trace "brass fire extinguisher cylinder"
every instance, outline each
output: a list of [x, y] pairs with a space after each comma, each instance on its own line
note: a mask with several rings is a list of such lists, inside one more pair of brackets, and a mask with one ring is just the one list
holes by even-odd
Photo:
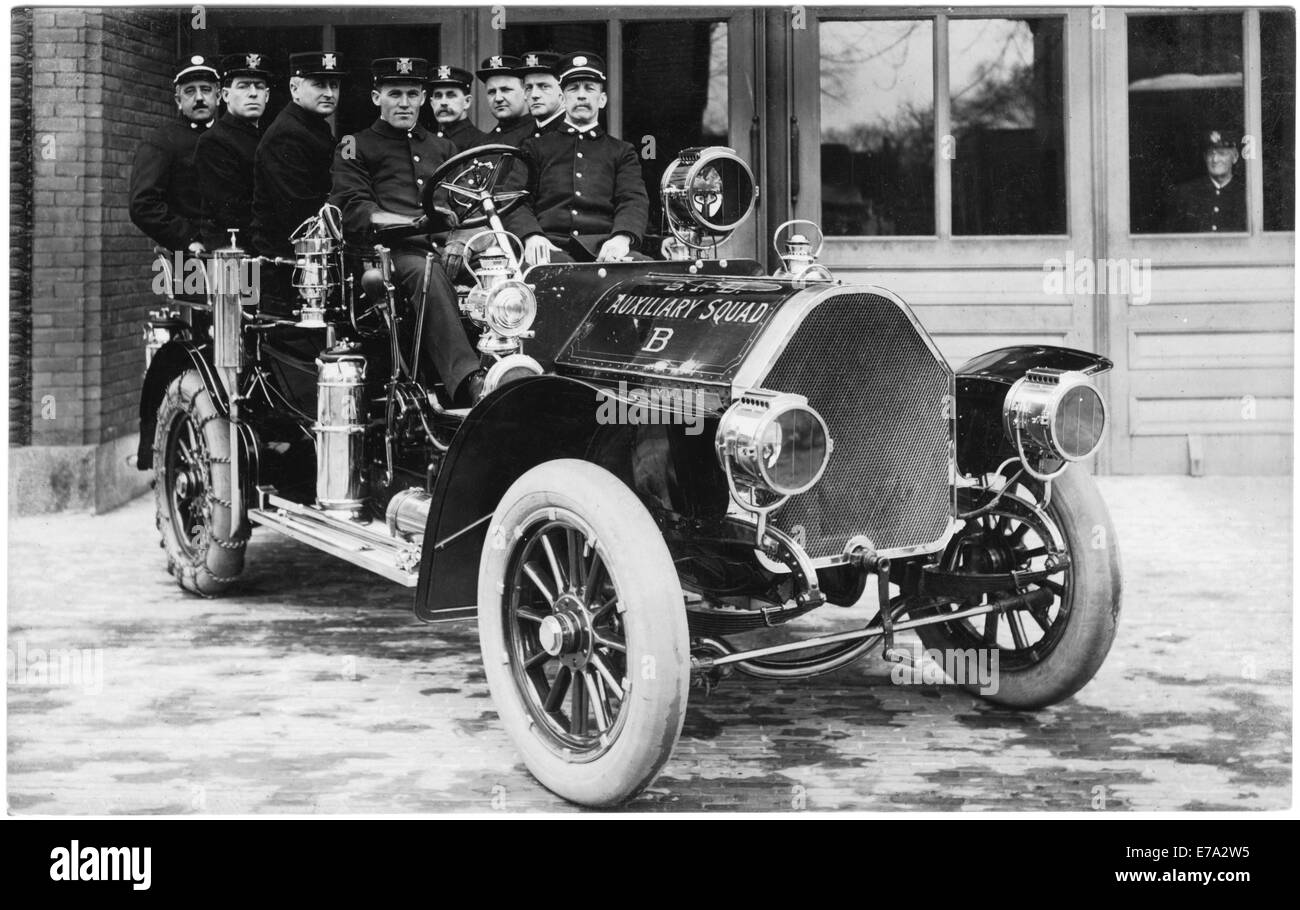
[[364, 401], [365, 357], [353, 354], [332, 354], [327, 352], [318, 359], [318, 394], [317, 421], [314, 427], [317, 455], [317, 504], [324, 509], [358, 514], [364, 505], [363, 480], [365, 416]]

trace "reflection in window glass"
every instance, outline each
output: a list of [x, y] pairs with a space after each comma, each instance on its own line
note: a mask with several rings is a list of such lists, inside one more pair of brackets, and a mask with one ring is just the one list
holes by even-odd
[[1295, 13], [1289, 10], [1281, 12], [1264, 12], [1260, 13], [1262, 86], [1262, 133], [1261, 137], [1264, 193], [1264, 230], [1294, 231], [1295, 171], [1296, 48]]
[[694, 20], [627, 23], [623, 26], [622, 138], [635, 146], [641, 156], [644, 180], [651, 200], [650, 232], [659, 232], [662, 210], [658, 185], [664, 171], [682, 149], [707, 145], [729, 145], [728, 70], [728, 28], [726, 23]]
[[934, 156], [933, 27], [931, 21], [908, 21], [822, 21], [820, 31], [822, 229], [829, 236], [896, 235], [934, 235]]
[[1129, 16], [1128, 25], [1130, 232], [1203, 232], [1246, 230], [1245, 171], [1236, 146], [1241, 140], [1244, 117], [1241, 14]]
[[949, 23], [949, 71], [951, 124], [956, 143], [952, 169], [952, 222], [954, 235], [1064, 234], [1066, 215], [1064, 132], [1063, 19], [1022, 19], [954, 20]]

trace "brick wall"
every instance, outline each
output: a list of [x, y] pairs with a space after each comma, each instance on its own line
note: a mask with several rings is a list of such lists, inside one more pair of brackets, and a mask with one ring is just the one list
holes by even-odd
[[11, 174], [9, 208], [10, 231], [9, 388], [9, 443], [23, 446], [30, 442], [29, 404], [31, 396], [30, 358], [31, 354], [31, 273], [32, 157], [31, 77], [32, 65], [32, 17], [29, 9], [14, 9], [11, 19], [11, 63], [10, 164]]
[[176, 13], [158, 9], [34, 9], [32, 82], [33, 142], [31, 441], [38, 445], [98, 445], [134, 432], [143, 358], [140, 326], [153, 300], [149, 292], [151, 243], [130, 224], [127, 211], [130, 168], [135, 148], [144, 135], [174, 113], [169, 84], [176, 50]]

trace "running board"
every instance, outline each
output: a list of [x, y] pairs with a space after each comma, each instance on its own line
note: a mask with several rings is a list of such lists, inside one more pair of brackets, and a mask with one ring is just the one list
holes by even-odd
[[369, 526], [327, 513], [322, 510], [286, 500], [260, 489], [262, 507], [247, 510], [250, 520], [407, 587], [414, 588], [418, 585], [420, 554], [419, 546], [375, 531]]

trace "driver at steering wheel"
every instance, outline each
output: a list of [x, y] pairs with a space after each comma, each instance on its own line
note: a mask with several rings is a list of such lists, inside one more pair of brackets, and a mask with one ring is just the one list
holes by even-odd
[[[374, 229], [389, 226], [412, 226], [424, 216], [420, 197], [436, 168], [457, 152], [452, 142], [435, 136], [418, 123], [419, 112], [425, 103], [429, 68], [427, 60], [416, 57], [381, 58], [372, 62], [372, 101], [379, 109], [379, 117], [370, 127], [344, 139], [336, 150], [333, 163], [331, 202], [340, 208], [345, 233], [353, 243], [374, 244]], [[481, 394], [483, 378], [479, 360], [462, 327], [454, 289], [437, 258], [426, 271], [426, 255], [435, 248], [429, 232], [389, 242], [394, 276], [409, 303], [423, 299], [424, 309], [422, 347], [458, 407], [472, 406]]]

